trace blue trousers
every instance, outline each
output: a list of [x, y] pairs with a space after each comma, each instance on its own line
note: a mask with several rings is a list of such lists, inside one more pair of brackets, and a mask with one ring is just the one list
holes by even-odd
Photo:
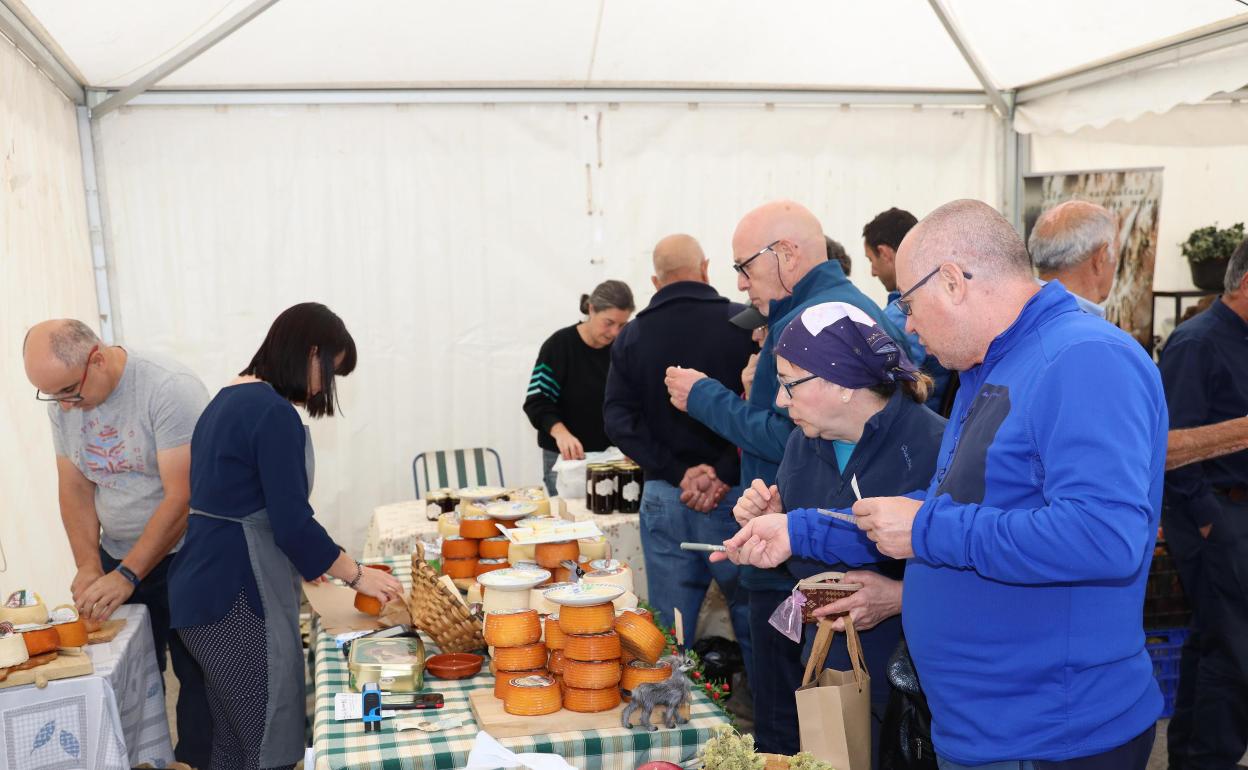
[[647, 578], [648, 600], [661, 616], [664, 624], [673, 625], [674, 608], [682, 613], [684, 640], [690, 648], [694, 643], [699, 612], [712, 579], [717, 583], [728, 601], [732, 626], [745, 660], [750, 661], [751, 649], [748, 605], [743, 592], [738, 590], [738, 568], [729, 562], [710, 563], [706, 553], [685, 551], [679, 549], [680, 542], [722, 543], [740, 529], [730, 512], [741, 490], [731, 490], [714, 510], [705, 514], [689, 508], [680, 502], [680, 489], [662, 480], [647, 480], [644, 485], [640, 513], [641, 533]]
[[[170, 632], [170, 615], [167, 584], [167, 570], [175, 557], [171, 554], [158, 563], [143, 580], [126, 603], [145, 605], [149, 611], [158, 667], [164, 673], [167, 654], [179, 683], [179, 692], [176, 708], [178, 743], [175, 749], [175, 758], [193, 767], [208, 768], [210, 761], [213, 719], [208, 704], [202, 670], [178, 635]], [[101, 548], [99, 552], [104, 573], [114, 570], [120, 562]]]
[[800, 741], [795, 692], [801, 683], [804, 667], [801, 661], [801, 647], [770, 625], [769, 620], [776, 608], [789, 597], [790, 591], [749, 590], [751, 638], [754, 661], [750, 673], [750, 686], [753, 696], [756, 747], [759, 752], [789, 755], [798, 753]]

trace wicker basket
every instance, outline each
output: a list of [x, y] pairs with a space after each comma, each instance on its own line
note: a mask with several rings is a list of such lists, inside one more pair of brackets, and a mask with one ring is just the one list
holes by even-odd
[[486, 648], [480, 619], [473, 617], [463, 601], [441, 582], [435, 570], [425, 561], [423, 545], [418, 542], [416, 551], [411, 558], [411, 589], [407, 599], [413, 625], [430, 636], [441, 652], [447, 653], [471, 651]]

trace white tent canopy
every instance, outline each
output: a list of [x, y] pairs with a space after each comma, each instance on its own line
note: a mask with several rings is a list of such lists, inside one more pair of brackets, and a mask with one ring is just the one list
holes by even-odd
[[[57, 315], [99, 320], [100, 332], [126, 346], [166, 353], [191, 366], [214, 392], [242, 366], [276, 313], [298, 300], [322, 300], [343, 316], [361, 348], [361, 366], [342, 386], [344, 416], [313, 423], [319, 473], [313, 503], [333, 536], [358, 553], [371, 508], [412, 495], [409, 461], [420, 450], [490, 444], [501, 452], [508, 482], [535, 483], [540, 459], [520, 404], [537, 346], [552, 330], [575, 321], [576, 298], [606, 277], [628, 280], [642, 306], [650, 296], [649, 250], [663, 234], [688, 231], [703, 242], [720, 292], [737, 297], [728, 261], [730, 233], [741, 214], [764, 200], [789, 196], [809, 206], [856, 258], [862, 224], [892, 204], [923, 214], [954, 197], [976, 197], [1011, 211], [1025, 170], [1127, 166], [1166, 166], [1156, 286], [1187, 288], [1176, 245], [1194, 226], [1243, 220], [1248, 170], [1248, 107], [1237, 103], [1248, 80], [1248, 7], [1235, 0], [1051, 0], [932, 0], [725, 2], [428, 2], [297, 0], [0, 0], [0, 68], [0, 423], [11, 427], [0, 443], [1, 593], [28, 585], [63, 599], [72, 567], [58, 517], [47, 415], [31, 400], [19, 353], [24, 329]], [[878, 300], [884, 292], [860, 257], [852, 278]]]

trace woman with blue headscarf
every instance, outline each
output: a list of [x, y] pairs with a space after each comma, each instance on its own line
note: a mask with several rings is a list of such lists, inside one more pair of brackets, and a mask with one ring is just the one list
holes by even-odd
[[[854, 482], [863, 497], [900, 495], [927, 486], [935, 468], [946, 420], [923, 406], [933, 382], [910, 362], [903, 351], [870, 317], [851, 304], [832, 302], [808, 307], [782, 331], [775, 348], [779, 388], [776, 400], [797, 426], [788, 440], [775, 485], [769, 487], [756, 479], [733, 510], [741, 525], [758, 516], [802, 509], [848, 509], [856, 501]], [[820, 617], [850, 614], [860, 635], [872, 683], [873, 741], [875, 746], [890, 692], [885, 667], [901, 637], [901, 581], [904, 563], [881, 555], [852, 525], [844, 525], [844, 562], [831, 564], [795, 557], [785, 564], [797, 580], [829, 570], [847, 571], [853, 563], [861, 567], [848, 573], [846, 581], [864, 585], [857, 593], [815, 611]], [[850, 666], [844, 635], [838, 635], [826, 661], [829, 667], [846, 671]], [[805, 628], [805, 655], [809, 655], [815, 625]], [[783, 718], [796, 729], [796, 704], [785, 702], [793, 710], [792, 719]], [[844, 620], [838, 616], [834, 628], [844, 630]]]

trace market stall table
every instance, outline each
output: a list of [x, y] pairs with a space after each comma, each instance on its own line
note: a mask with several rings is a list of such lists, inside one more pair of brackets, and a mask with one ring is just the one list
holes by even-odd
[[[443, 694], [446, 707], [436, 712], [436, 719], [456, 718], [463, 720], [459, 727], [434, 733], [411, 730], [396, 732], [396, 722], [408, 718], [428, 718], [429, 712], [406, 712], [411, 715], [385, 719], [381, 733], [365, 733], [362, 721], [334, 721], [334, 694], [350, 691], [348, 666], [334, 639], [315, 623], [315, 708], [313, 742], [318, 770], [357, 768], [372, 770], [423, 770], [463, 768], [478, 730], [469, 706], [470, 691], [493, 688], [494, 679], [486, 672], [468, 679], [447, 681], [426, 675], [426, 688]], [[618, 727], [583, 732], [554, 732], [542, 735], [499, 739], [502, 745], [518, 753], [536, 752], [557, 754], [582, 770], [630, 770], [647, 761], [656, 760], [679, 762], [693, 758], [719, 725], [729, 723], [721, 709], [700, 690], [693, 694], [690, 722], [671, 730], [661, 729], [656, 732]], [[391, 565], [395, 576], [408, 585], [411, 564], [405, 556], [380, 559]], [[437, 653], [427, 636], [424, 641], [429, 656]]]
[[173, 758], [162, 677], [157, 665], [147, 609], [140, 605], [123, 605], [112, 616], [127, 622], [112, 641], [87, 646], [85, 652], [93, 664], [94, 674], [50, 681], [44, 689], [26, 685], [0, 690], [0, 765], [10, 770], [31, 770], [50, 767], [90, 767], [99, 770], [125, 770], [143, 763], [165, 768]]

